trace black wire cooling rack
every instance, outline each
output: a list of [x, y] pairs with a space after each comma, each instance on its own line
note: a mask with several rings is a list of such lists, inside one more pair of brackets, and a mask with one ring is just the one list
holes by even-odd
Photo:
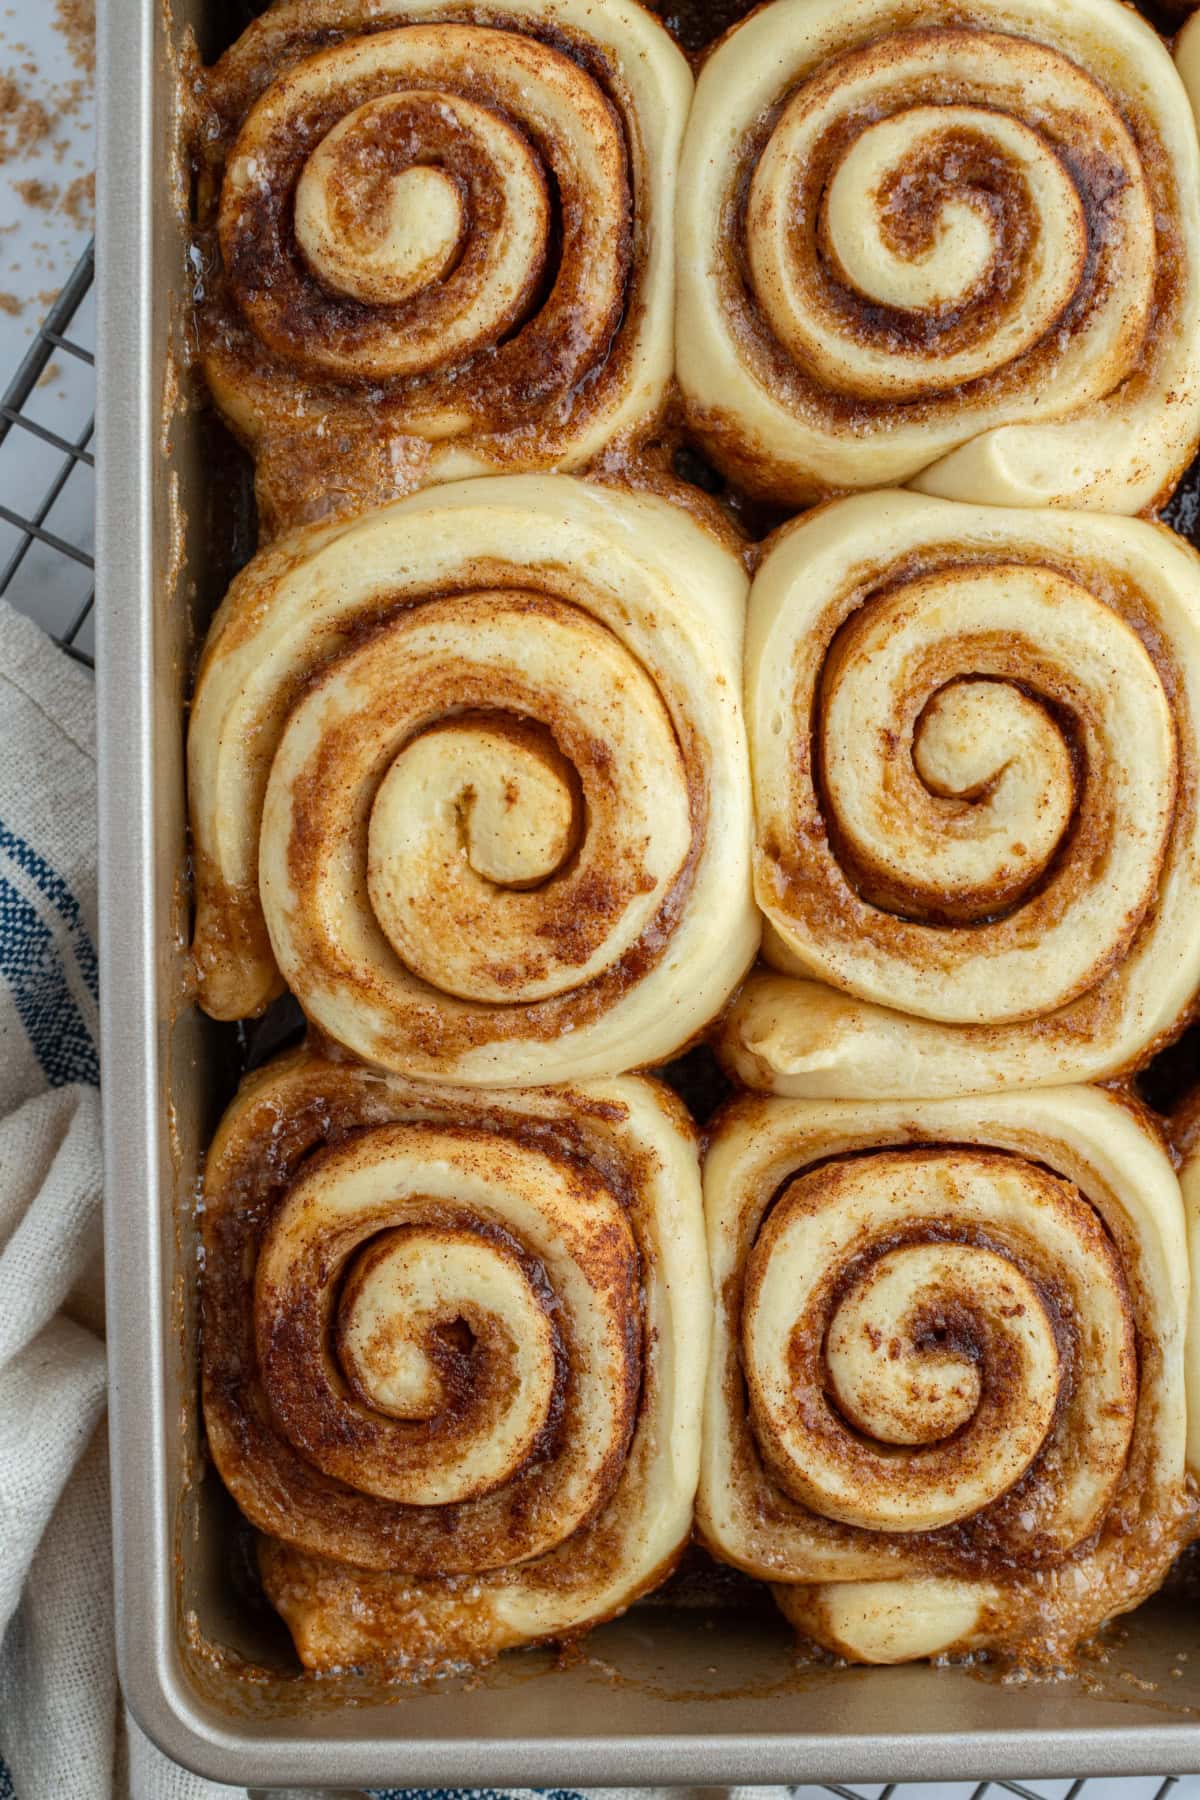
[[1021, 1800], [1099, 1800], [1163, 1800], [1176, 1789], [1175, 1800], [1192, 1800], [1197, 1788], [1197, 1777], [1168, 1778], [1088, 1778], [1043, 1782], [989, 1781], [934, 1784], [896, 1783], [866, 1787], [837, 1784], [788, 1787], [782, 1791], [792, 1800], [825, 1800], [825, 1796], [835, 1796], [837, 1800], [911, 1800], [920, 1795], [932, 1800], [978, 1800], [1006, 1794]]
[[0, 523], [0, 595], [37, 617], [69, 656], [91, 668], [94, 592], [92, 540], [94, 352], [88, 343], [95, 252], [90, 244], [52, 305], [0, 400]]

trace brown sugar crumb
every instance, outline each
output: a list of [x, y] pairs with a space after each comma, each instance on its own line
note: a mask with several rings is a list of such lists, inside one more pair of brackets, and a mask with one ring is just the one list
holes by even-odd
[[46, 387], [59, 377], [62, 371], [62, 365], [57, 362], [50, 362], [43, 371], [37, 382], [38, 387]]
[[9, 292], [0, 292], [0, 312], [12, 316], [18, 316], [23, 309], [23, 303], [16, 294]]
[[27, 93], [11, 70], [0, 73], [0, 164], [24, 153], [48, 136], [51, 128], [49, 115], [41, 101]]
[[76, 66], [88, 75], [94, 74], [95, 64], [95, 0], [55, 0], [55, 18], [57, 27], [65, 39], [69, 53]]
[[[55, 24], [80, 75], [65, 83], [36, 92], [30, 91], [40, 72], [33, 61], [0, 72], [0, 165], [26, 153], [51, 136], [54, 122], [75, 114], [90, 97], [95, 63], [95, 0], [55, 0]], [[25, 202], [49, 210], [57, 200], [57, 190], [48, 184], [28, 182], [15, 185]], [[85, 221], [85, 205], [82, 193], [74, 202], [79, 211], [70, 215], [79, 222]], [[56, 152], [68, 148], [65, 141], [53, 144]]]
[[34, 178], [13, 182], [14, 190], [27, 205], [48, 210], [52, 209], [58, 202], [60, 193], [59, 187]]
[[90, 224], [94, 218], [95, 200], [95, 175], [93, 171], [72, 180], [63, 194], [61, 210], [74, 224], [81, 225]]

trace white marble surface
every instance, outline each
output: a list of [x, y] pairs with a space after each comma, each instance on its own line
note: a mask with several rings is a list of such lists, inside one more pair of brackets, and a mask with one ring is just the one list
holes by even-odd
[[[25, 0], [5, 6], [0, 0], [0, 77], [6, 102], [0, 123], [0, 394], [7, 388], [58, 288], [70, 273], [91, 235], [90, 219], [74, 220], [62, 207], [67, 188], [94, 168], [93, 110], [88, 75], [75, 62], [54, 0]], [[45, 545], [35, 542], [24, 556], [6, 596], [57, 634], [66, 629], [90, 590], [90, 572]], [[90, 418], [94, 382], [91, 368], [65, 351], [57, 351], [24, 411], [56, 434], [76, 442]], [[63, 453], [15, 426], [0, 445], [0, 505], [27, 517], [39, 509], [63, 465]], [[93, 485], [90, 469], [77, 465], [44, 519], [45, 528], [66, 541], [91, 549]], [[30, 146], [19, 148], [20, 123], [30, 105], [41, 105], [49, 129]], [[93, 307], [87, 302], [68, 335], [86, 349], [93, 348]], [[22, 532], [0, 519], [0, 571], [22, 543]], [[33, 181], [58, 194], [45, 205], [26, 186]], [[81, 644], [90, 649], [90, 631]]]

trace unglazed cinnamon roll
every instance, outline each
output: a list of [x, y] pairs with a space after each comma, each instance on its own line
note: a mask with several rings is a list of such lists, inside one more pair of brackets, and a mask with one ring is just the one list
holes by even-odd
[[1151, 506], [1188, 462], [1200, 430], [1200, 157], [1192, 111], [1165, 45], [1146, 21], [1113, 0], [775, 0], [729, 34], [700, 73], [680, 171], [678, 369], [695, 428], [715, 463], [750, 492], [799, 505], [835, 491], [907, 481], [945, 497], [1002, 504], [1074, 506], [1129, 513]]
[[1182, 1199], [1168, 1156], [1134, 1109], [1108, 1092], [1070, 1087], [1053, 1092], [918, 1104], [739, 1101], [719, 1125], [705, 1167], [705, 1198], [717, 1319], [706, 1404], [698, 1519], [703, 1539], [716, 1554], [772, 1584], [782, 1610], [804, 1635], [853, 1661], [886, 1662], [986, 1649], [1038, 1664], [1060, 1664], [1083, 1638], [1154, 1591], [1197, 1522], [1186, 1478], [1186, 1338], [1191, 1293]]
[[747, 637], [747, 710], [757, 810], [756, 892], [769, 923], [763, 952], [777, 973], [752, 977], [730, 1017], [724, 1052], [745, 1084], [791, 1095], [860, 1097], [953, 1094], [1108, 1076], [1140, 1065], [1185, 1023], [1200, 981], [1200, 832], [1196, 796], [1200, 671], [1200, 560], [1165, 527], [1092, 515], [976, 508], [894, 492], [837, 502], [781, 532], [752, 585]]
[[686, 1114], [665, 1088], [639, 1077], [503, 1096], [428, 1088], [300, 1050], [246, 1079], [209, 1152], [204, 1187], [203, 1357], [205, 1418], [212, 1455], [237, 1504], [259, 1530], [262, 1579], [310, 1668], [382, 1663], [394, 1672], [484, 1661], [508, 1646], [569, 1635], [616, 1613], [664, 1577], [689, 1535], [699, 1452], [699, 1420], [709, 1323], [697, 1152]]
[[672, 369], [672, 216], [677, 158], [692, 87], [688, 65], [663, 28], [633, 0], [493, 0], [483, 9], [449, 0], [292, 0], [264, 11], [210, 73], [197, 139], [205, 181], [201, 223], [214, 229], [220, 261], [201, 312], [204, 364], [217, 405], [257, 458], [260, 508], [268, 520], [285, 524], [388, 499], [421, 483], [506, 469], [575, 468], [656, 411]]
[[[1200, 1270], [1200, 1089], [1194, 1089], [1181, 1104], [1169, 1124], [1172, 1147], [1177, 1159], [1188, 1236], [1192, 1270]], [[1187, 1385], [1189, 1447], [1192, 1463], [1200, 1467], [1200, 1380], [1192, 1374]], [[1200, 1308], [1193, 1308], [1189, 1315], [1188, 1366], [1191, 1371], [1200, 1371]]]
[[197, 905], [194, 946], [202, 1006], [216, 1017], [243, 1018], [262, 1008], [284, 980], [325, 1032], [368, 1060], [411, 1075], [471, 1084], [512, 1085], [611, 1073], [664, 1060], [700, 1031], [720, 1009], [754, 955], [759, 928], [749, 883], [751, 808], [739, 689], [745, 578], [738, 559], [669, 503], [555, 477], [510, 477], [441, 487], [343, 525], [306, 528], [259, 555], [236, 581], [207, 642], [191, 717], [189, 768]]

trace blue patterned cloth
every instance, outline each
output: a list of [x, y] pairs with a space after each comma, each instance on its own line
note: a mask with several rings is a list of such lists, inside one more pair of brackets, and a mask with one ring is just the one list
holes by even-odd
[[[0, 1754], [0, 1800], [95, 1795], [93, 1776], [76, 1772], [106, 1753], [111, 1766], [117, 1703], [111, 1648], [101, 1633], [111, 1609], [104, 1432], [105, 1375], [101, 1270], [94, 702], [90, 678], [61, 655], [30, 622], [0, 604]], [[74, 1739], [74, 1757], [64, 1760], [63, 1739]]]
[[99, 1062], [96, 1042], [94, 1010], [98, 1003], [98, 968], [95, 948], [81, 913], [80, 903], [67, 880], [27, 840], [0, 818], [0, 983], [7, 985], [15, 1011], [50, 1087], [77, 1081], [99, 1086]]
[[95, 944], [96, 862], [94, 803], [94, 706], [89, 676], [58, 653], [31, 623], [5, 607], [0, 608], [0, 1113], [44, 1090], [74, 1083], [98, 1086], [98, 968]]

